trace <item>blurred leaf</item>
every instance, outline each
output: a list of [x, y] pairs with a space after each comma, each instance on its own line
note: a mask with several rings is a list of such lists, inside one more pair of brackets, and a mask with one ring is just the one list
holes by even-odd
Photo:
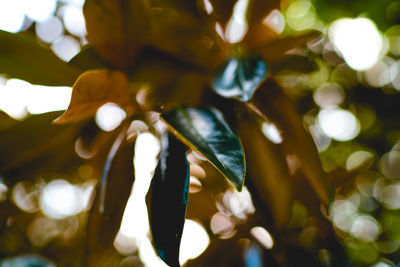
[[0, 131], [2, 131], [8, 128], [9, 128], [19, 122], [8, 115], [8, 114], [0, 110]]
[[101, 198], [102, 193], [97, 193], [87, 221], [86, 254], [85, 254], [87, 266], [98, 266], [99, 259], [106, 260], [109, 251], [113, 249], [113, 242], [115, 237], [119, 230], [126, 203], [131, 193], [132, 186], [134, 181], [134, 168], [133, 164], [134, 148], [134, 144], [126, 139], [126, 129], [122, 128], [122, 133], [114, 143], [114, 145], [111, 149], [116, 149], [115, 155], [110, 161], [108, 158], [106, 164], [110, 164], [107, 182], [104, 194], [106, 200], [104, 203], [105, 216], [100, 212]]
[[158, 9], [154, 8], [151, 13], [152, 27], [152, 39], [151, 44], [158, 49], [169, 53], [180, 59], [207, 70], [212, 70], [219, 66], [227, 56], [228, 48], [217, 35], [214, 24], [208, 24], [180, 11], [167, 8]]
[[151, 0], [152, 3], [155, 8], [159, 8], [162, 9], [166, 8], [171, 9], [182, 11], [192, 16], [197, 17], [199, 16], [199, 12], [198, 7], [197, 0], [187, 0], [183, 1], [179, 0]]
[[154, 174], [149, 192], [146, 197], [148, 207], [149, 219], [154, 245], [158, 254], [162, 260], [170, 266], [179, 266], [179, 251], [181, 239], [185, 218], [188, 190], [189, 192], [189, 165], [186, 158], [186, 147], [171, 134], [165, 134], [162, 138], [162, 153]]
[[189, 65], [185, 64], [177, 59], [159, 51], [148, 49], [142, 53], [135, 66], [130, 77], [133, 84], [138, 84], [141, 88], [137, 95], [137, 100], [143, 109], [150, 110], [166, 111], [179, 105], [190, 106], [197, 106], [201, 100], [205, 85], [205, 77], [196, 69]]
[[25, 255], [17, 256], [5, 259], [0, 261], [0, 266], [3, 267], [57, 267], [54, 263], [47, 259], [39, 255], [32, 254], [29, 254]]
[[107, 103], [112, 102], [121, 106], [124, 107], [132, 105], [131, 98], [128, 90], [128, 81], [126, 76], [122, 72], [106, 70], [92, 70], [84, 73], [80, 76], [74, 85], [70, 103], [67, 111], [53, 122], [58, 124], [76, 122], [84, 120], [94, 116], [98, 108]]
[[59, 58], [49, 49], [42, 47], [36, 42], [35, 37], [25, 32], [15, 34], [3, 31], [0, 30], [0, 74], [5, 74], [10, 77], [21, 79], [31, 83], [52, 86], [71, 86], [80, 74], [81, 70], [64, 62]]
[[147, 4], [147, 0], [86, 0], [83, 9], [85, 17], [87, 33], [87, 38], [94, 48], [104, 59], [115, 67], [125, 69], [129, 68], [138, 52], [147, 41], [149, 36], [149, 21]]
[[249, 0], [249, 2], [247, 10], [247, 19], [249, 24], [249, 28], [253, 26], [253, 24], [260, 23], [267, 17], [272, 10], [276, 9], [280, 9], [280, 0]]
[[174, 134], [193, 149], [202, 155], [236, 186], [237, 190], [241, 191], [244, 180], [245, 170], [245, 160], [243, 150], [239, 139], [233, 132], [225, 121], [222, 115], [218, 110], [211, 108], [207, 109], [191, 108], [181, 108], [162, 115], [162, 117], [172, 129]]
[[107, 211], [105, 210], [106, 200], [106, 192], [108, 180], [110, 179], [111, 173], [111, 168], [117, 156], [117, 152], [119, 152], [120, 147], [127, 137], [127, 130], [125, 126], [124, 128], [124, 124], [120, 133], [112, 145], [108, 154], [106, 160], [102, 174], [100, 186], [100, 211], [103, 216], [107, 216]]
[[51, 112], [38, 115], [33, 115], [21, 122], [10, 128], [0, 132], [0, 151], [0, 173], [6, 177], [13, 176], [19, 172], [26, 171], [32, 176], [34, 173], [34, 169], [45, 168], [50, 171], [58, 165], [64, 162], [68, 162], [71, 166], [71, 161], [75, 162], [79, 159], [75, 153], [74, 146], [75, 141], [80, 131], [81, 125], [52, 125], [52, 120], [61, 114], [58, 112]]
[[271, 119], [283, 132], [283, 144], [290, 151], [295, 154], [301, 163], [300, 169], [304, 172], [310, 183], [324, 204], [328, 205], [331, 199], [333, 192], [331, 187], [328, 182], [325, 174], [321, 166], [317, 150], [311, 137], [304, 128], [301, 120], [293, 104], [276, 82], [270, 79], [262, 85], [256, 93], [253, 99], [253, 109], [265, 119]]
[[281, 145], [272, 143], [264, 136], [258, 123], [246, 113], [242, 112], [240, 119], [238, 123], [240, 137], [242, 138], [243, 143], [247, 158], [247, 163], [248, 177], [254, 185], [257, 194], [267, 207], [269, 207], [274, 218], [275, 223], [278, 228], [281, 228], [289, 221], [292, 209], [293, 193], [289, 171], [286, 162], [286, 158], [282, 151]]
[[315, 71], [318, 67], [316, 63], [312, 61], [312, 59], [308, 57], [296, 55], [285, 55], [283, 58], [276, 62], [273, 62], [270, 66], [271, 72], [272, 74], [276, 74], [282, 71], [290, 71], [300, 73], [307, 73]]
[[287, 52], [293, 49], [303, 47], [311, 40], [321, 35], [320, 33], [315, 31], [311, 31], [297, 36], [290, 36], [275, 40], [262, 45], [256, 49], [266, 62], [270, 63], [275, 62], [282, 60]]
[[224, 97], [237, 99], [244, 102], [250, 101], [255, 91], [267, 75], [267, 68], [264, 62], [257, 58], [252, 58], [230, 58], [217, 72], [213, 79], [212, 85], [217, 93]]
[[224, 28], [232, 15], [234, 6], [237, 1], [238, 0], [210, 0], [210, 2], [213, 8], [213, 11], [217, 19], [222, 25]]
[[84, 48], [76, 55], [69, 61], [69, 63], [76, 66], [85, 71], [93, 69], [105, 69], [111, 67], [100, 57], [92, 46], [88, 46]]

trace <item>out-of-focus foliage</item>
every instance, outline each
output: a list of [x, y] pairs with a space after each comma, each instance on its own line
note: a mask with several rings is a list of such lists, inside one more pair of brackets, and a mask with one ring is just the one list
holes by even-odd
[[[147, 0], [55, 0], [46, 20], [27, 8], [19, 31], [4, 23], [2, 10], [15, 11], [11, 0], [0, 11], [0, 36], [0, 215], [0, 266], [166, 266], [287, 266], [396, 266], [400, 261], [400, 233], [398, 212], [400, 208], [400, 94], [400, 5], [398, 1], [265, 0], [232, 1], [210, 0], [199, 1]], [[23, 85], [34, 91], [15, 97], [20, 100], [34, 98], [40, 86], [70, 86], [72, 91], [70, 104], [64, 113], [58, 111], [30, 114], [31, 109], [23, 110], [24, 118], [14, 116], [10, 94]]]

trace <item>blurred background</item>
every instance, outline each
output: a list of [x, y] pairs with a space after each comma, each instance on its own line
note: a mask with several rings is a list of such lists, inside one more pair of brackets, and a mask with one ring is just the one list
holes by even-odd
[[[333, 238], [341, 248], [319, 246], [318, 233], [323, 226], [305, 203], [295, 200], [290, 227], [296, 245], [316, 257], [321, 266], [332, 266], [339, 254], [346, 258], [347, 266], [394, 266], [400, 262], [400, 35], [400, 1], [380, 0], [349, 1], [341, 0], [284, 0], [281, 5], [282, 9], [273, 11], [264, 21], [280, 34], [286, 35], [307, 30], [319, 30], [324, 36], [309, 44], [305, 53], [316, 63], [316, 71], [304, 74], [282, 70], [276, 75], [302, 114], [304, 126], [310, 131], [318, 149], [323, 167], [335, 187], [335, 200], [329, 209], [321, 208], [320, 212], [333, 226]], [[15, 174], [16, 179], [11, 186], [0, 176], [0, 250], [1, 266], [23, 266], [23, 261], [36, 261], [39, 266], [79, 266], [80, 250], [85, 229], [85, 222], [95, 183], [92, 165], [84, 164], [78, 159], [73, 162], [78, 167], [76, 172], [60, 174], [56, 172], [35, 174], [28, 172]], [[194, 153], [190, 153], [191, 175], [190, 199], [195, 203], [188, 211], [181, 248], [181, 263], [190, 266], [203, 266], [189, 259], [200, 257], [200, 262], [207, 262], [202, 254], [206, 249], [210, 258], [217, 262], [220, 243], [214, 240], [224, 241], [240, 237], [240, 227], [255, 211], [250, 194], [245, 188], [241, 193], [233, 191], [225, 184], [214, 186], [224, 192], [209, 192], [203, 188], [205, 176], [216, 175], [206, 163]], [[49, 48], [64, 61], [69, 61], [87, 44], [84, 18], [82, 12], [83, 0], [0, 0], [0, 30], [16, 33], [23, 31], [34, 33], [39, 44]], [[141, 121], [134, 121], [144, 129], [139, 135], [135, 145], [136, 182], [125, 210], [120, 230], [114, 242], [115, 249], [104, 266], [165, 266], [157, 257], [148, 238], [147, 212], [144, 199], [160, 149], [159, 140], [146, 130], [146, 124]], [[72, 89], [68, 87], [54, 87], [34, 85], [18, 79], [8, 79], [0, 74], [0, 131], [8, 129], [18, 121], [40, 114], [64, 110], [68, 106]], [[106, 104], [99, 109], [92, 127], [105, 132], [114, 131], [127, 115], [116, 104]], [[274, 233], [264, 227], [254, 225], [250, 232], [264, 249], [273, 251], [276, 243]], [[83, 140], [77, 139], [73, 148], [79, 159], [91, 158], [92, 148], [85, 145]], [[262, 131], [270, 140], [280, 143], [279, 135], [273, 125], [265, 124]], [[247, 256], [258, 252], [258, 246], [247, 245]], [[205, 210], [203, 201], [212, 201], [211, 210]], [[246, 266], [262, 266], [257, 263], [247, 261]], [[0, 144], [1, 150], [6, 151], [8, 145]]]

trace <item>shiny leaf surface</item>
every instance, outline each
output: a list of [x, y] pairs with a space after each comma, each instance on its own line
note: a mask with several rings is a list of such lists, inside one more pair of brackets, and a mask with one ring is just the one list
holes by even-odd
[[[86, 250], [85, 254], [87, 266], [98, 266], [99, 259], [107, 259], [109, 251], [114, 249], [113, 246], [114, 239], [119, 229], [125, 207], [131, 192], [132, 187], [134, 180], [134, 168], [133, 163], [134, 147], [134, 143], [126, 140], [126, 129], [122, 129], [122, 131], [118, 138], [110, 150], [116, 150], [113, 159], [107, 159], [106, 164], [109, 164], [108, 170], [107, 183], [102, 194], [98, 192], [95, 197], [93, 205], [88, 218], [87, 225]], [[103, 209], [105, 214], [101, 214], [100, 210], [102, 196], [105, 196], [104, 206]]]
[[242, 112], [240, 119], [238, 123], [239, 133], [243, 141], [244, 148], [247, 156], [247, 165], [249, 177], [259, 197], [270, 210], [277, 228], [281, 228], [289, 221], [292, 209], [293, 193], [288, 167], [286, 163], [286, 159], [280, 144], [274, 144], [267, 139], [261, 131], [260, 125], [246, 112]]
[[80, 76], [74, 85], [70, 103], [67, 111], [58, 118], [54, 122], [58, 124], [81, 121], [89, 118], [95, 115], [96, 112], [99, 107], [108, 102], [112, 102], [124, 107], [131, 106], [131, 99], [127, 89], [128, 85], [127, 77], [121, 72], [117, 71], [101, 70], [94, 70], [92, 71], [87, 71]]
[[179, 266], [179, 252], [180, 244], [185, 218], [188, 190], [189, 192], [189, 165], [186, 158], [186, 147], [171, 134], [165, 134], [162, 138], [162, 151], [160, 159], [155, 171], [147, 199], [149, 214], [149, 218], [154, 245], [159, 256], [162, 260], [170, 266]]
[[243, 149], [239, 139], [233, 132], [225, 121], [222, 115], [218, 110], [211, 108], [206, 109], [192, 108], [181, 108], [162, 115], [162, 117], [177, 136], [193, 149], [202, 155], [236, 186], [240, 192], [244, 181], [245, 169], [245, 161]]
[[0, 30], [0, 74], [4, 74], [12, 78], [22, 79], [33, 84], [38, 84], [52, 86], [71, 86], [78, 77], [82, 71], [80, 69], [66, 63], [59, 58], [49, 49], [43, 47], [38, 44], [35, 39], [35, 36], [32, 36], [28, 33], [22, 33], [14, 34]]
[[215, 75], [212, 83], [214, 90], [223, 97], [234, 98], [244, 102], [250, 101], [255, 91], [267, 75], [267, 68], [264, 62], [257, 58], [230, 58]]

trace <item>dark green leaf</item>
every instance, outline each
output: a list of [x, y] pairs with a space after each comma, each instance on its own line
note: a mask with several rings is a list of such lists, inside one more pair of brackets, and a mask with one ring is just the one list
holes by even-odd
[[85, 71], [93, 69], [101, 69], [110, 68], [110, 67], [96, 52], [93, 47], [89, 46], [84, 48], [75, 56], [68, 63], [72, 64]]
[[236, 186], [240, 192], [244, 181], [245, 169], [245, 161], [243, 149], [239, 139], [233, 132], [225, 121], [222, 114], [217, 110], [213, 108], [206, 109], [192, 108], [181, 108], [162, 115], [162, 117], [174, 131], [177, 136], [193, 149], [202, 155]]
[[64, 62], [59, 58], [50, 50], [39, 45], [35, 40], [35, 38], [27, 33], [22, 33], [14, 34], [0, 30], [0, 74], [4, 74], [10, 77], [22, 79], [31, 83], [52, 86], [71, 86], [78, 77], [82, 71], [75, 67]]
[[152, 181], [150, 190], [147, 196], [150, 223], [154, 245], [158, 254], [162, 260], [170, 266], [179, 266], [179, 250], [185, 217], [187, 201], [187, 196], [189, 188], [189, 165], [186, 158], [186, 149], [184, 145], [171, 134], [165, 134], [162, 138], [162, 144], [163, 150]]
[[[108, 170], [107, 183], [103, 194], [96, 193], [95, 200], [89, 215], [87, 225], [86, 252], [86, 258], [87, 266], [98, 266], [98, 262], [104, 262], [108, 258], [110, 251], [113, 251], [113, 242], [119, 229], [126, 204], [131, 193], [132, 186], [134, 181], [134, 165], [133, 167], [134, 144], [126, 139], [126, 128], [123, 128], [120, 134], [110, 150], [116, 149], [113, 159], [108, 159], [106, 164], [110, 165]], [[104, 208], [105, 216], [99, 211], [103, 195], [105, 196]], [[109, 152], [109, 155], [114, 153]]]
[[250, 101], [255, 91], [267, 75], [267, 68], [265, 63], [258, 58], [233, 58], [229, 59], [215, 75], [212, 83], [214, 90], [223, 97], [234, 98], [244, 102]]

